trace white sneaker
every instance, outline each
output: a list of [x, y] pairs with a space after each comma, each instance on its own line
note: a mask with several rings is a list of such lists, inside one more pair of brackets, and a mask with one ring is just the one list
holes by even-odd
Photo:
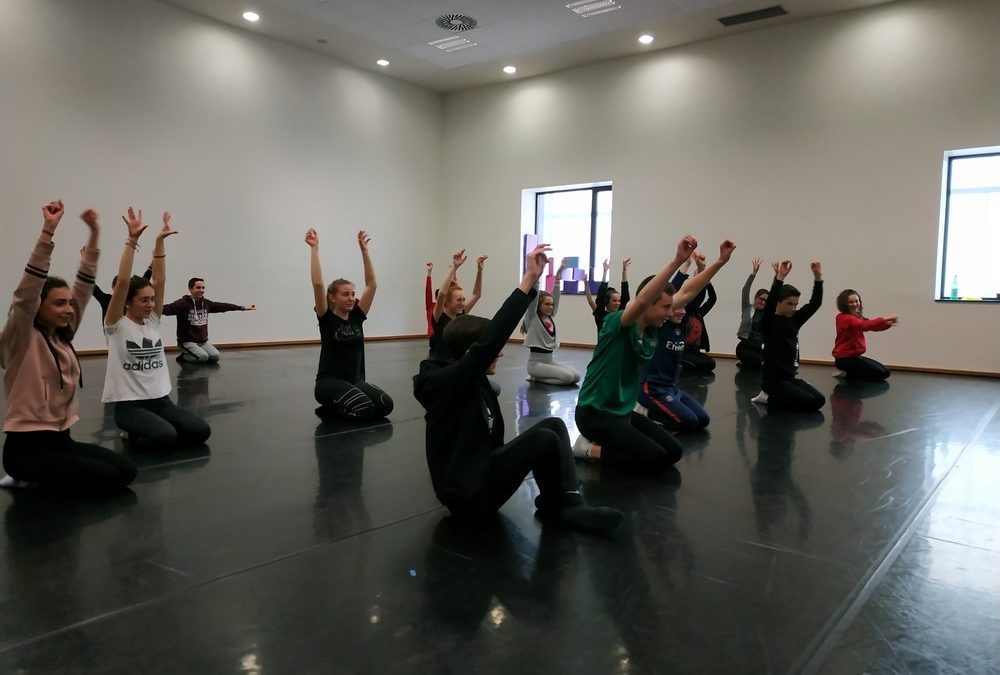
[[637, 402], [633, 410], [633, 412], [640, 414], [640, 415], [648, 417], [648, 409]]
[[764, 405], [768, 403], [768, 394], [762, 390], [759, 394], [754, 397], [750, 399], [752, 403]]
[[591, 459], [591, 450], [593, 445], [591, 441], [590, 441], [581, 434], [572, 446], [572, 452], [574, 457], [578, 459]]
[[124, 442], [128, 442], [129, 438], [128, 433], [124, 431], [120, 433], [120, 439]]
[[846, 371], [841, 370], [837, 369], [833, 374], [833, 378], [834, 377], [839, 379], [846, 378], [847, 374]]

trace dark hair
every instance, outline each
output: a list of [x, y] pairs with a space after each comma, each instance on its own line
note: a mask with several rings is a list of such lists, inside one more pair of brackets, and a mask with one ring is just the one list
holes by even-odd
[[[62, 288], [69, 288], [67, 283], [63, 278], [49, 276], [44, 280], [40, 295], [40, 299], [43, 303], [48, 295], [53, 289]], [[72, 327], [66, 327], [64, 328], [59, 328], [55, 330], [55, 335], [64, 341], [68, 343], [72, 340], [74, 333]], [[45, 331], [37, 321], [36, 315], [35, 325], [44, 333]]]
[[756, 291], [756, 292], [754, 296], [755, 299], [759, 298], [761, 295], [768, 294], [769, 296], [769, 289], [765, 288], [761, 288]]
[[604, 309], [606, 309], [607, 305], [610, 301], [612, 295], [621, 293], [615, 288], [609, 286], [606, 290], [604, 295], [605, 305]]
[[490, 323], [488, 319], [472, 315], [461, 315], [447, 324], [441, 338], [443, 345], [450, 355], [457, 359], [464, 355], [474, 343], [478, 341], [485, 332]]
[[149, 280], [148, 280], [143, 277], [133, 275], [129, 281], [128, 291], [126, 297], [126, 304], [132, 300], [138, 292], [141, 289], [152, 286]]
[[189, 279], [188, 284], [188, 289], [191, 290], [197, 282], [204, 282], [204, 278], [193, 277]]
[[796, 287], [790, 284], [783, 284], [778, 294], [778, 303], [790, 297], [801, 297], [801, 292]]
[[[647, 277], [640, 283], [636, 292], [637, 295], [642, 292], [643, 288], [651, 281], [652, 281], [655, 276], [651, 275]], [[662, 292], [672, 296], [676, 293], [675, 287], [668, 281], [663, 288]]]
[[839, 311], [845, 313], [849, 313], [848, 300], [850, 295], [858, 295], [859, 305], [858, 311], [859, 315], [863, 313], [863, 305], [860, 294], [855, 289], [846, 289], [839, 293], [836, 299], [836, 305]]

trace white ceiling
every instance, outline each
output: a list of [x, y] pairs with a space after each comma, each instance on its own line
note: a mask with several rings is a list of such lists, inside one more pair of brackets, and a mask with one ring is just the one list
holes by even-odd
[[[890, 2], [882, 0], [618, 0], [623, 8], [584, 19], [565, 7], [567, 0], [160, 0], [168, 4], [248, 30], [437, 91], [449, 92], [511, 79], [500, 68], [511, 63], [518, 69], [515, 79], [590, 63], [810, 18]], [[790, 15], [726, 29], [716, 19], [781, 3]], [[438, 28], [433, 21], [443, 14], [465, 14], [479, 21], [475, 29], [459, 33]], [[477, 46], [449, 53], [428, 45], [430, 41], [457, 35], [475, 42]], [[635, 41], [641, 32], [655, 35], [655, 42], [646, 48]], [[254, 25], [241, 18], [245, 10], [255, 10], [262, 18]], [[388, 59], [392, 65], [384, 69], [374, 64], [377, 59]]]

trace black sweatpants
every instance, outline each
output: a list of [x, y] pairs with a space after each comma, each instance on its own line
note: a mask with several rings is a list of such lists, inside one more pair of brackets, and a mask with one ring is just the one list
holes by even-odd
[[388, 416], [393, 411], [394, 403], [390, 396], [377, 386], [364, 382], [354, 384], [335, 378], [323, 378], [316, 381], [314, 392], [315, 399], [322, 406], [329, 409], [336, 416], [348, 420], [369, 420]]
[[449, 501], [446, 505], [458, 519], [477, 520], [491, 516], [516, 492], [530, 471], [533, 475], [541, 493], [535, 504], [540, 512], [557, 512], [567, 505], [579, 504], [579, 496], [566, 498], [566, 493], [577, 493], [579, 486], [568, 430], [560, 418], [546, 418], [506, 444], [492, 451], [485, 482], [477, 493], [467, 499]]
[[118, 427], [129, 434], [129, 441], [137, 445], [147, 445], [157, 449], [167, 449], [179, 446], [196, 446], [205, 443], [211, 434], [210, 426], [204, 419], [175, 405], [169, 397], [165, 396], [157, 399], [115, 402], [115, 422]]
[[101, 446], [73, 441], [68, 430], [62, 431], [8, 432], [3, 449], [3, 466], [6, 473], [17, 480], [37, 483], [44, 488], [49, 487], [76, 493], [91, 493], [110, 492], [124, 488], [135, 479], [137, 470], [135, 465], [128, 459]]
[[706, 353], [697, 350], [685, 348], [682, 357], [682, 363], [683, 371], [689, 373], [702, 373], [713, 372], [716, 367], [716, 361]]
[[761, 368], [763, 361], [763, 352], [760, 345], [756, 345], [747, 340], [739, 340], [736, 349], [736, 356], [742, 367], [757, 369]]
[[682, 457], [682, 446], [672, 435], [651, 419], [636, 413], [621, 417], [605, 414], [587, 405], [576, 409], [575, 419], [578, 429], [589, 441], [601, 446], [601, 464], [638, 472], [662, 470], [677, 463]]
[[889, 369], [878, 361], [862, 356], [836, 358], [835, 363], [837, 368], [845, 372], [848, 380], [855, 381], [867, 381], [872, 382], [885, 380], [889, 377], [890, 373]]
[[767, 380], [762, 382], [762, 390], [768, 394], [767, 405], [769, 409], [782, 410], [794, 412], [810, 412], [818, 410], [824, 406], [826, 401], [825, 396], [813, 387], [801, 379], [791, 380]]

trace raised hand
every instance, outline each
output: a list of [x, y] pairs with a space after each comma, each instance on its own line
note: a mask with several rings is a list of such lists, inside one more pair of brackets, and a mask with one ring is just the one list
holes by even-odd
[[548, 261], [547, 253], [552, 248], [547, 244], [539, 244], [526, 256], [525, 267], [525, 275], [536, 279], [540, 276]]
[[610, 269], [610, 263], [609, 259], [605, 259], [603, 262], [603, 268], [605, 273], [607, 273]]
[[728, 239], [723, 241], [720, 247], [720, 259], [725, 263], [729, 261], [732, 254], [736, 247], [736, 243]]
[[[163, 217], [163, 225], [157, 235], [156, 240], [162, 240], [170, 236], [178, 233], [178, 231], [172, 228], [170, 223], [171, 219], [169, 212], [164, 212]], [[140, 212], [140, 219], [141, 217], [141, 210]]]
[[42, 207], [43, 221], [43, 230], [53, 235], [64, 213], [64, 206], [62, 200], [54, 200]]
[[792, 262], [789, 260], [785, 260], [777, 263], [775, 267], [776, 271], [776, 275], [778, 279], [783, 281], [787, 276], [790, 272], [792, 268]]
[[585, 284], [589, 282], [589, 275], [587, 271], [585, 270], [583, 273], [583, 280], [585, 283]]
[[98, 213], [93, 209], [86, 209], [80, 216], [81, 220], [89, 227], [92, 232], [97, 232], [99, 229]]
[[366, 252], [369, 250], [369, 246], [371, 238], [366, 231], [362, 230], [357, 233], [357, 239], [359, 247], [362, 252]]
[[706, 264], [706, 256], [699, 251], [695, 251], [692, 256], [694, 260], [697, 270], [699, 273], [705, 270]]
[[564, 257], [563, 257], [560, 262], [557, 272], [561, 272], [567, 268], [568, 266], [568, 258]]
[[130, 205], [127, 212], [127, 216], [123, 215], [122, 217], [128, 229], [128, 238], [134, 242], [137, 241], [140, 235], [149, 227], [142, 222], [142, 212], [140, 208], [137, 213]]
[[675, 261], [680, 264], [689, 259], [697, 248], [698, 242], [692, 235], [686, 235], [679, 241], [676, 252]]
[[752, 262], [752, 271], [754, 276], [756, 276], [763, 261], [763, 259], [759, 257], [755, 257]]
[[485, 263], [488, 258], [488, 255], [481, 255], [477, 257], [477, 270], [482, 271]]
[[312, 248], [317, 247], [319, 242], [317, 230], [311, 228], [305, 233], [305, 242]]
[[452, 259], [452, 266], [457, 269], [466, 262], [467, 258], [465, 253], [465, 249], [462, 249], [453, 254]]
[[631, 263], [631, 259], [632, 258], [628, 257], [623, 259], [622, 264], [623, 273], [628, 271], [627, 270], [629, 269]]
[[820, 261], [813, 261], [810, 266], [810, 267], [815, 279], [817, 280], [821, 279], [822, 273], [821, 265]]

